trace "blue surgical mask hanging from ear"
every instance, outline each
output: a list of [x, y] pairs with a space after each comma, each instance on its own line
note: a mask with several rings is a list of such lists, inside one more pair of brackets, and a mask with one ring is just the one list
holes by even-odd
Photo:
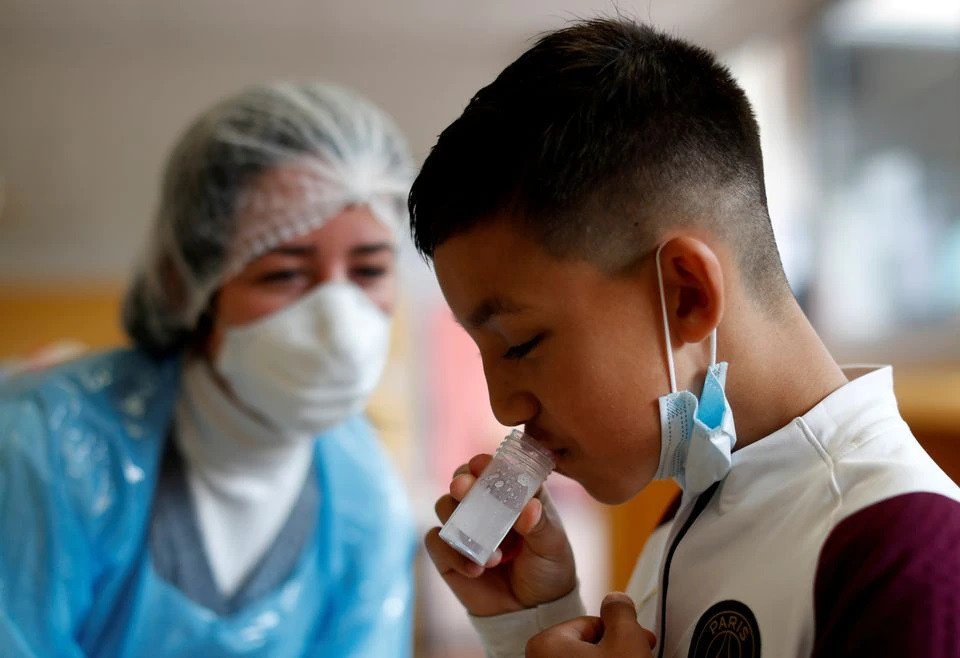
[[656, 263], [671, 393], [659, 398], [661, 430], [661, 454], [656, 479], [674, 478], [684, 490], [686, 495], [696, 496], [725, 477], [731, 466], [731, 452], [736, 440], [736, 435], [732, 412], [724, 393], [727, 362], [716, 363], [716, 328], [710, 335], [710, 364], [706, 374], [703, 388], [699, 401], [691, 391], [677, 391], [676, 379], [660, 257], [661, 244], [656, 253]]

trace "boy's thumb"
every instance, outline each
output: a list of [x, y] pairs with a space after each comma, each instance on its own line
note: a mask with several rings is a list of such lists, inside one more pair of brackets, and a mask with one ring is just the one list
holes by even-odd
[[635, 605], [631, 597], [624, 593], [620, 592], [611, 592], [606, 595], [602, 602], [601, 607], [600, 616], [606, 627], [613, 626], [628, 622], [633, 624], [637, 624], [637, 615]]
[[637, 619], [637, 611], [634, 601], [627, 594], [620, 592], [610, 592], [602, 601], [600, 614], [604, 629], [604, 639], [615, 643], [623, 638], [630, 637], [639, 632], [646, 641], [651, 650], [656, 644], [656, 638], [654, 634], [640, 625]]
[[[529, 504], [538, 514], [521, 520], [514, 526], [518, 534], [522, 536], [524, 544], [528, 546], [537, 554], [548, 559], [559, 559], [566, 556], [570, 551], [569, 544], [557, 510], [553, 505], [545, 486]], [[529, 510], [523, 510], [526, 515]]]

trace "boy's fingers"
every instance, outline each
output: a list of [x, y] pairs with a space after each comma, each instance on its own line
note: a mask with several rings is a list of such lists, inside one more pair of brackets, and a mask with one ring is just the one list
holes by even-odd
[[445, 576], [451, 573], [457, 573], [468, 578], [475, 578], [483, 574], [484, 568], [478, 565], [459, 553], [440, 538], [439, 533], [439, 528], [435, 527], [428, 532], [423, 540], [427, 552], [441, 576]]
[[520, 552], [523, 546], [523, 537], [514, 531], [510, 531], [506, 536], [497, 549], [500, 553], [501, 561], [505, 563], [513, 560]]
[[476, 481], [476, 477], [468, 473], [461, 473], [453, 478], [449, 486], [449, 493], [458, 501], [463, 500], [467, 493]]
[[462, 474], [471, 474], [478, 477], [482, 471], [489, 463], [492, 459], [492, 455], [483, 453], [476, 455], [470, 459], [468, 463], [460, 465], [454, 472], [452, 478]]
[[582, 616], [560, 624], [556, 628], [560, 634], [569, 638], [591, 643], [595, 643], [599, 641], [603, 634], [604, 628], [603, 622], [600, 618], [593, 616]]
[[488, 560], [484, 566], [487, 569], [491, 569], [496, 567], [502, 562], [503, 558], [503, 553], [501, 549], [497, 547], [493, 552]]
[[462, 500], [473, 485], [480, 474], [492, 459], [492, 456], [487, 454], [480, 454], [473, 457], [467, 464], [463, 464], [454, 471], [449, 487], [450, 494], [457, 500]]
[[476, 477], [478, 477], [484, 469], [492, 460], [492, 455], [488, 454], [477, 454], [468, 462], [469, 472]]
[[657, 642], [656, 635], [651, 631], [645, 628], [641, 627], [642, 632], [644, 635], [651, 650], [655, 648]]
[[445, 524], [455, 510], [459, 503], [453, 496], [448, 494], [439, 498], [435, 504], [435, 512], [441, 524]]
[[525, 536], [533, 531], [533, 530], [543, 519], [543, 509], [541, 501], [536, 498], [532, 498], [525, 506], [515, 522], [513, 527], [520, 536]]
[[514, 526], [515, 531], [522, 536], [526, 545], [537, 554], [550, 559], [557, 559], [570, 553], [569, 544], [558, 514], [552, 504], [546, 486], [543, 486], [537, 496], [526, 505]]
[[[604, 599], [601, 605], [600, 617], [603, 623], [605, 641], [616, 642], [622, 641], [638, 634], [643, 637], [650, 649], [653, 649], [656, 643], [656, 636], [651, 632], [638, 624], [635, 603], [627, 594], [620, 592], [610, 592]], [[634, 643], [634, 640], [627, 640]]]
[[580, 643], [596, 644], [603, 635], [603, 623], [599, 618], [590, 616], [582, 616], [563, 622], [544, 631], [532, 637], [526, 645], [526, 657], [531, 658], [550, 658], [568, 653], [571, 646]]

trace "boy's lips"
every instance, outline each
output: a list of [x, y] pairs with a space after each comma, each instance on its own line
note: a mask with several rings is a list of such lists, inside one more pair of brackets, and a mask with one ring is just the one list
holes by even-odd
[[560, 449], [558, 450], [550, 450], [551, 454], [552, 454], [555, 466], [554, 465], [554, 470], [558, 470], [561, 464], [566, 460], [569, 455], [569, 451], [566, 449]]
[[528, 425], [524, 427], [524, 431], [535, 439], [537, 443], [550, 452], [554, 460], [558, 464], [569, 456], [569, 449], [559, 444], [551, 434], [538, 427]]

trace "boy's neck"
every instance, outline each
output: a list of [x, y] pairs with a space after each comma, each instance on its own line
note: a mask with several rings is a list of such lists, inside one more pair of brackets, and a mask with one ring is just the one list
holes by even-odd
[[723, 360], [730, 363], [725, 390], [732, 409], [737, 430], [736, 450], [771, 434], [807, 412], [831, 393], [847, 383], [847, 379], [797, 304], [791, 299], [782, 317], [773, 319], [762, 314], [748, 314], [750, 326], [727, 327], [729, 340], [724, 340], [721, 332], [720, 352]]

